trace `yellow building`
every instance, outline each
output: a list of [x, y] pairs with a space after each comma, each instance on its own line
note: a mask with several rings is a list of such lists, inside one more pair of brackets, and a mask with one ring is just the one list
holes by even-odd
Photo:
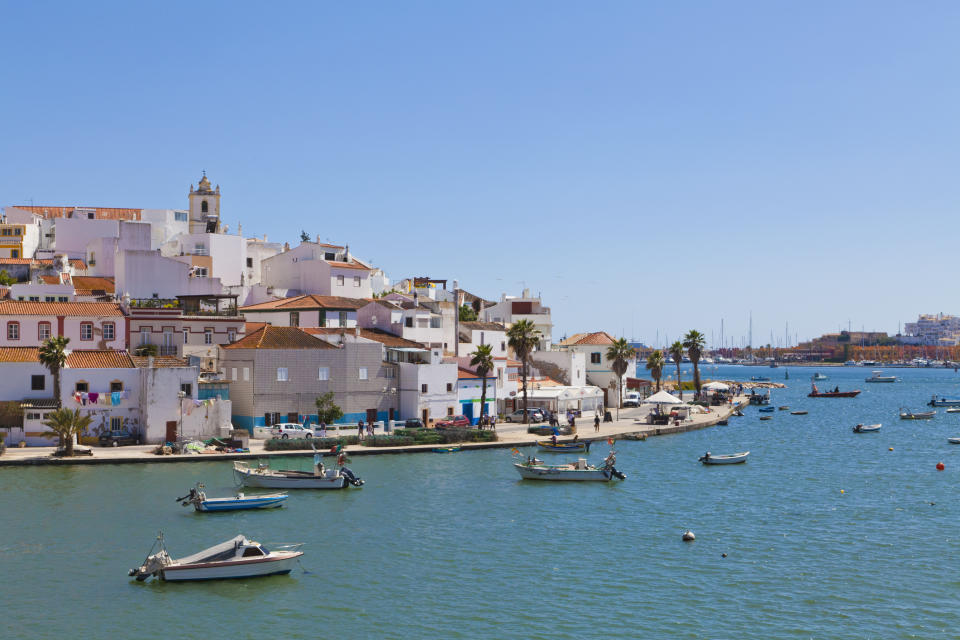
[[26, 236], [26, 224], [20, 224], [0, 223], [0, 258], [18, 258], [31, 257], [25, 255], [24, 240]]

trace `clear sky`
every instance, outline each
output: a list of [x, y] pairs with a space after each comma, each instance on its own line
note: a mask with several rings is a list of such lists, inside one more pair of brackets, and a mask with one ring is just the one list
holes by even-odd
[[953, 2], [513, 2], [137, 3], [32, 3], [0, 2], [0, 203], [182, 208], [202, 169], [222, 188], [222, 216], [231, 228], [296, 244], [300, 230], [342, 244], [396, 278], [419, 275], [459, 280], [464, 288], [492, 299], [528, 287], [554, 309], [555, 336], [598, 329], [650, 342], [696, 327], [718, 342], [721, 322], [739, 343], [752, 309], [755, 345], [789, 333], [803, 338], [848, 326], [892, 332], [921, 312], [960, 313], [955, 263], [960, 239], [960, 38], [960, 4]]

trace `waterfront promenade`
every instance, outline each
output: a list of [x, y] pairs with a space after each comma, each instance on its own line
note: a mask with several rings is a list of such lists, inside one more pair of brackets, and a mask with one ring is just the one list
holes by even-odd
[[[52, 457], [54, 447], [8, 448], [0, 458], [0, 466], [62, 465], [67, 464], [121, 464], [193, 462], [286, 456], [312, 455], [312, 451], [265, 451], [265, 440], [250, 439], [250, 453], [216, 453], [165, 455], [154, 455], [155, 445], [112, 447], [91, 447], [94, 456], [80, 456], [65, 459]], [[713, 408], [707, 413], [694, 415], [677, 425], [654, 426], [642, 422], [650, 411], [650, 407], [620, 409], [620, 419], [600, 424], [600, 431], [595, 431], [593, 419], [583, 418], [576, 423], [579, 439], [585, 441], [605, 440], [611, 437], [635, 439], [691, 431], [714, 426], [718, 421], [729, 417], [735, 407], [749, 402], [745, 396], [737, 398], [736, 404]], [[527, 433], [526, 425], [513, 423], [498, 423], [497, 428], [498, 442], [464, 443], [460, 445], [463, 450], [530, 446], [546, 437]], [[352, 456], [430, 452], [439, 445], [415, 445], [395, 447], [368, 447], [361, 445], [346, 446], [347, 453]], [[563, 436], [560, 441], [571, 440], [570, 436]], [[616, 417], [616, 410], [611, 410], [612, 415]]]

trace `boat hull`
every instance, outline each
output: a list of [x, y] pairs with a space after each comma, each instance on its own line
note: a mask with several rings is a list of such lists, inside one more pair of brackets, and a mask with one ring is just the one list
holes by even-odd
[[271, 496], [261, 496], [255, 497], [233, 498], [207, 499], [195, 505], [196, 510], [202, 512], [215, 512], [241, 510], [278, 508], [282, 506], [287, 499], [287, 495], [275, 495]]
[[944, 398], [940, 399], [935, 399], [929, 402], [927, 406], [938, 407], [953, 407], [955, 406], [960, 407], [960, 399], [953, 399]]
[[879, 432], [881, 428], [881, 425], [877, 424], [875, 425], [862, 425], [853, 427], [853, 433], [870, 433]]
[[744, 453], [716, 456], [702, 456], [699, 461], [705, 465], [728, 465], [745, 463], [750, 452], [742, 452]]
[[578, 469], [546, 466], [529, 466], [515, 463], [514, 466], [523, 479], [553, 481], [588, 481], [609, 482], [613, 480], [614, 476], [609, 470], [599, 469], [590, 469], [582, 470]]
[[302, 552], [281, 553], [275, 558], [259, 558], [237, 562], [219, 562], [201, 563], [186, 565], [172, 565], [162, 568], [159, 572], [159, 577], [163, 580], [170, 582], [215, 580], [226, 579], [238, 579], [288, 574], [293, 569], [297, 558], [303, 554]]
[[588, 449], [586, 442], [568, 443], [558, 443], [555, 445], [548, 441], [538, 441], [537, 443], [541, 451], [564, 453], [579, 453], [586, 452]]
[[234, 473], [236, 478], [243, 486], [263, 488], [290, 489], [342, 489], [348, 486], [347, 478], [341, 475], [331, 477], [325, 476], [316, 476], [305, 473], [301, 475], [280, 475], [276, 472], [270, 473], [258, 473], [255, 469], [243, 470], [234, 468]]
[[812, 392], [808, 394], [808, 397], [815, 398], [852, 398], [857, 396], [861, 391], [857, 390], [856, 391], [842, 392]]

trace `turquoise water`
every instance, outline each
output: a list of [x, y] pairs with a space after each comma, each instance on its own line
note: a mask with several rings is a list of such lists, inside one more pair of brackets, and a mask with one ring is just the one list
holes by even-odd
[[[856, 399], [806, 399], [811, 370], [790, 368], [790, 389], [775, 390], [773, 404], [808, 409], [807, 417], [777, 411], [771, 421], [761, 422], [754, 407], [725, 427], [618, 444], [618, 465], [629, 479], [614, 485], [520, 482], [506, 450], [355, 458], [352, 466], [368, 483], [360, 490], [294, 493], [281, 511], [200, 515], [173, 502], [196, 481], [206, 482], [210, 496], [232, 491], [230, 462], [104, 467], [0, 469], [0, 597], [6, 638], [116, 637], [357, 638], [702, 638], [958, 638], [960, 585], [952, 561], [960, 546], [955, 488], [960, 472], [960, 447], [947, 444], [947, 436], [960, 436], [960, 414], [940, 414], [928, 423], [897, 420], [900, 404], [919, 410], [933, 393], [960, 395], [960, 377], [951, 370], [889, 369], [904, 380], [892, 385], [864, 385], [865, 368], [830, 369], [822, 387], [862, 388]], [[187, 554], [241, 533], [263, 542], [305, 542], [303, 566], [289, 576], [195, 584], [135, 583], [125, 573], [140, 562], [161, 529], [174, 556]], [[749, 463], [731, 467], [702, 467], [696, 460], [706, 449], [719, 454], [750, 449]], [[747, 378], [760, 373], [783, 383], [784, 369], [707, 368], [705, 377]], [[880, 434], [852, 434], [854, 423], [884, 422]], [[679, 536], [686, 527], [696, 532], [697, 542], [683, 543]]]

